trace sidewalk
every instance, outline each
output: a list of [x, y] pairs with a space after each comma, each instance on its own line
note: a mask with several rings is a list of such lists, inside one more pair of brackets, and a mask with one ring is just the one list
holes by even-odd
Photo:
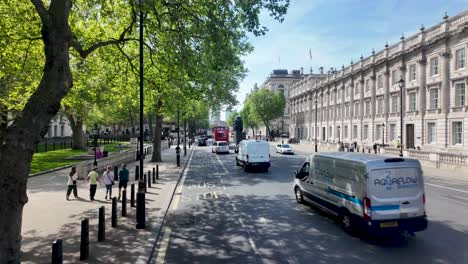
[[[146, 263], [151, 252], [163, 218], [177, 183], [190, 156], [192, 149], [187, 149], [187, 156], [183, 157], [183, 149], [181, 153], [181, 166], [177, 169], [175, 151], [174, 147], [162, 151], [163, 162], [157, 163], [151, 163], [149, 154], [145, 161], [144, 173], [146, 173], [159, 163], [159, 180], [148, 189], [146, 195], [146, 229], [136, 229], [136, 208], [130, 207], [130, 184], [134, 182], [136, 162], [129, 163], [130, 181], [127, 190], [127, 217], [121, 217], [121, 200], [117, 206], [117, 228], [111, 228], [111, 200], [104, 200], [105, 192], [105, 187], [99, 185], [94, 202], [89, 201], [89, 185], [79, 181], [78, 192], [79, 198], [75, 199], [71, 194], [69, 202], [65, 199], [67, 179], [69, 168], [29, 179], [28, 186], [28, 193], [29, 201], [25, 206], [23, 211], [22, 234], [22, 263], [51, 263], [51, 244], [56, 239], [63, 239], [63, 263], [79, 263], [81, 220], [86, 217], [89, 219], [89, 239], [90, 257], [82, 263]], [[106, 220], [106, 241], [97, 242], [98, 207], [105, 206]], [[113, 187], [113, 196], [118, 196], [118, 181]], [[82, 177], [86, 175], [78, 175]]]
[[[468, 182], [468, 174], [460, 172], [455, 172], [451, 170], [445, 169], [440, 169], [422, 165], [423, 171], [425, 176], [432, 177], [440, 178], [458, 181]], [[314, 154], [314, 144], [309, 144], [300, 143], [298, 144], [290, 144], [296, 153], [298, 151], [304, 154]], [[278, 142], [271, 142], [272, 145], [279, 144]], [[319, 152], [321, 151], [319, 146]], [[381, 154], [376, 154], [379, 155]]]

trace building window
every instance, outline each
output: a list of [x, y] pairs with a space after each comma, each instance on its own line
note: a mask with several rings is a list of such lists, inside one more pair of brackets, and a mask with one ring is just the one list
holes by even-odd
[[370, 90], [370, 81], [368, 78], [365, 82], [365, 92], [369, 92]]
[[344, 138], [348, 138], [348, 126], [345, 125], [344, 128]]
[[464, 82], [460, 82], [455, 84], [455, 106], [463, 106], [465, 103], [465, 84]]
[[355, 103], [354, 106], [354, 117], [359, 117], [359, 103]]
[[392, 85], [396, 85], [398, 81], [398, 74], [397, 70], [393, 70], [392, 73]]
[[452, 124], [453, 144], [462, 144], [462, 139], [463, 131], [462, 122], [453, 122]]
[[438, 58], [436, 57], [431, 59], [430, 60], [430, 75], [433, 76], [438, 74]]
[[332, 119], [333, 121], [334, 117], [334, 108], [332, 108], [334, 107], [330, 108], [330, 119]]
[[390, 124], [390, 134], [389, 132], [390, 140], [392, 141], [396, 139], [396, 124]]
[[397, 113], [398, 111], [398, 106], [399, 96], [397, 95], [392, 95], [391, 100], [391, 112], [393, 113]]
[[358, 138], [358, 126], [357, 125], [353, 125], [353, 138], [356, 139]]
[[412, 81], [416, 80], [416, 64], [411, 64], [409, 67], [409, 77], [410, 81]]
[[375, 137], [376, 140], [380, 140], [381, 130], [381, 126], [379, 123], [377, 126], [376, 124]]
[[427, 143], [436, 143], [436, 124], [434, 123], [427, 123]]
[[377, 101], [377, 114], [383, 114], [383, 107], [384, 109], [383, 104], [383, 97], [379, 97]]
[[456, 50], [456, 67], [457, 71], [459, 69], [465, 68], [465, 49], [463, 48]]
[[350, 116], [350, 106], [348, 103], [345, 107], [345, 118], [349, 118]]
[[439, 92], [438, 88], [433, 88], [435, 89], [430, 89], [430, 108], [433, 109], [437, 109], [439, 106]]
[[363, 128], [363, 139], [366, 140], [368, 139], [368, 125], [364, 125]]
[[349, 95], [350, 86], [347, 86], [345, 89], [345, 96], [348, 97]]
[[371, 109], [370, 105], [370, 101], [365, 101], [365, 115], [370, 115], [370, 107]]
[[354, 87], [354, 94], [357, 95], [359, 94], [359, 83], [356, 83]]
[[63, 137], [64, 137], [64, 129], [65, 129], [64, 125], [61, 125], [61, 127], [60, 132], [61, 130], [60, 136]]
[[409, 111], [416, 111], [416, 92], [411, 92], [408, 97], [409, 99]]
[[383, 78], [382, 74], [381, 74], [377, 76], [377, 81], [378, 85], [377, 88], [383, 88]]
[[58, 129], [57, 125], [54, 125], [54, 132], [53, 137], [58, 137], [58, 136], [57, 127]]

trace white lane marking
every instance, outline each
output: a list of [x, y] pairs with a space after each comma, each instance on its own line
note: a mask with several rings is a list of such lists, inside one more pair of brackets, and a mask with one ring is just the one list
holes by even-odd
[[245, 228], [245, 226], [243, 222], [242, 218], [240, 218], [238, 219], [240, 223], [242, 228]]
[[[440, 196], [440, 198], [442, 198], [451, 201], [449, 202], [454, 202], [459, 204], [461, 205], [465, 205], [466, 207], [466, 202], [460, 201], [450, 197]], [[457, 198], [459, 198], [458, 195]]]
[[169, 243], [169, 239], [172, 231], [170, 227], [166, 227], [164, 231], [164, 235], [158, 255], [156, 260], [156, 264], [163, 264], [164, 262], [168, 247]]
[[172, 210], [176, 210], [180, 201], [180, 194], [176, 194], [176, 196], [174, 198], [174, 202], [172, 208]]
[[428, 185], [441, 188], [452, 190], [464, 193], [468, 193], [468, 191], [466, 191], [454, 188], [443, 186], [429, 183], [425, 183], [425, 185]]
[[192, 151], [188, 161], [188, 163], [183, 173], [182, 178], [180, 182], [178, 187], [177, 187], [172, 207], [172, 210], [176, 210], [180, 201], [180, 196], [182, 195], [182, 191], [184, 183], [185, 183], [186, 177], [190, 168], [190, 165], [192, 161], [193, 155], [194, 152]]
[[229, 174], [229, 172], [225, 166], [221, 161], [219, 157], [220, 156], [216, 156], [216, 157], [218, 161], [222, 167], [224, 171], [225, 174]]
[[253, 239], [249, 237], [248, 239], [249, 243], [253, 250], [255, 254], [259, 255], [259, 253], [253, 240], [251, 240]]

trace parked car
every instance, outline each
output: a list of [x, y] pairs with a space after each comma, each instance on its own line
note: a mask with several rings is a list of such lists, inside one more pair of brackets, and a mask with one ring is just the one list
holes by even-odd
[[309, 161], [305, 162], [300, 170], [295, 172], [294, 190], [297, 202], [302, 203], [306, 201], [337, 217], [341, 226], [347, 233], [355, 234], [359, 230], [371, 235], [393, 235], [398, 234], [407, 239], [409, 234], [427, 229], [428, 223], [426, 216], [424, 184], [422, 170], [418, 160], [412, 159], [380, 156], [358, 153], [340, 152], [310, 155]]
[[246, 172], [253, 168], [258, 168], [264, 171], [268, 171], [269, 167], [271, 166], [270, 161], [270, 156], [269, 149], [270, 147], [268, 142], [260, 140], [242, 140], [238, 146], [238, 153], [236, 157], [236, 165], [243, 167]]
[[276, 153], [285, 154], [294, 154], [294, 152], [290, 145], [286, 144], [278, 144], [276, 147]]
[[229, 153], [229, 146], [227, 142], [225, 141], [218, 141], [213, 143], [212, 152], [217, 154], [220, 153]]

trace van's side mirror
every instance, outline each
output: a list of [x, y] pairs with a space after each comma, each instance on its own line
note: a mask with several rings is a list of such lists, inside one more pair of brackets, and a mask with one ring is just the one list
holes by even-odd
[[295, 178], [299, 178], [298, 175], [298, 170], [295, 170], [294, 172]]

